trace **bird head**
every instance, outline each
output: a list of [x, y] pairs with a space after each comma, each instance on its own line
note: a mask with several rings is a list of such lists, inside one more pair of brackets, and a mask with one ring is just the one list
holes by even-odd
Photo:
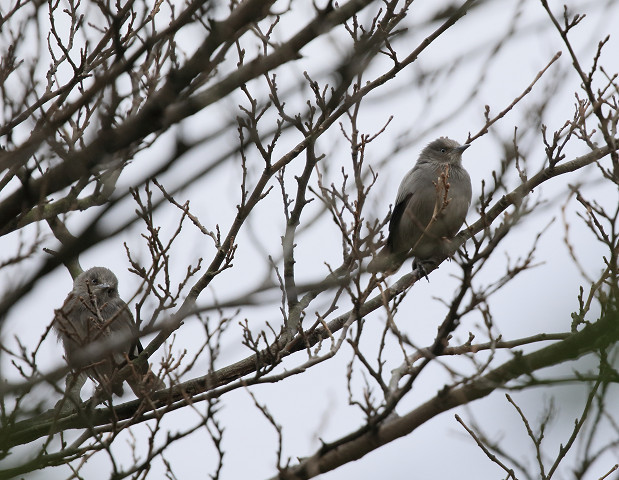
[[420, 154], [419, 162], [424, 163], [437, 163], [457, 165], [461, 165], [462, 153], [471, 145], [467, 144], [461, 145], [457, 142], [446, 137], [440, 137], [427, 145]]
[[75, 280], [73, 289], [74, 293], [83, 298], [88, 298], [93, 294], [99, 301], [118, 296], [118, 280], [112, 271], [104, 267], [94, 267], [79, 275]]

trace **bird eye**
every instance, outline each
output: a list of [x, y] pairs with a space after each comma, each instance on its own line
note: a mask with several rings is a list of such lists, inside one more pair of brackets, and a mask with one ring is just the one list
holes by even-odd
[[441, 153], [446, 153], [446, 149], [445, 148], [441, 148]]
[[93, 278], [91, 281], [92, 284], [95, 285], [99, 283], [99, 280], [97, 278]]

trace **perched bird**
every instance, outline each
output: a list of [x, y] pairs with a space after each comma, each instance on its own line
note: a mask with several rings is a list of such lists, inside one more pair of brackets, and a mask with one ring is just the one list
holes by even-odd
[[[138, 328], [127, 305], [119, 296], [117, 279], [113, 272], [103, 267], [94, 267], [82, 273], [75, 279], [73, 287], [61, 308], [56, 310], [53, 326], [64, 347], [67, 362], [77, 376], [84, 372], [101, 386], [108, 396], [114, 393], [120, 396], [123, 392], [122, 382], [111, 382], [112, 374], [137, 356], [143, 350], [138, 338]], [[141, 397], [150, 392], [164, 387], [164, 383], [149, 370], [141, 372], [135, 371], [126, 379], [133, 391]], [[86, 378], [82, 375], [83, 379], [77, 388], [77, 397]], [[67, 377], [67, 388], [71, 388]]]
[[427, 261], [437, 256], [446, 255], [449, 251], [449, 242], [456, 234], [464, 222], [471, 200], [472, 191], [470, 177], [462, 165], [462, 154], [470, 145], [462, 145], [446, 137], [440, 137], [430, 143], [423, 149], [415, 166], [405, 176], [400, 185], [390, 222], [387, 243], [369, 264], [367, 270], [372, 273], [383, 272], [392, 273], [398, 270], [409, 255], [415, 256], [417, 262]]

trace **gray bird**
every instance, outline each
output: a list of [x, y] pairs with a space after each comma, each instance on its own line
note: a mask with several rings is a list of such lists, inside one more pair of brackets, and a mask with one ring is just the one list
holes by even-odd
[[[110, 382], [112, 374], [142, 351], [142, 346], [137, 338], [138, 328], [127, 305], [119, 296], [117, 279], [113, 272], [103, 267], [94, 267], [82, 273], [75, 279], [73, 287], [61, 308], [56, 311], [53, 326], [64, 347], [67, 362], [77, 376], [84, 377], [77, 387], [77, 398], [85, 380], [84, 376], [79, 374], [84, 372], [101, 386], [108, 395], [114, 393], [120, 396], [123, 392], [122, 382]], [[165, 387], [163, 382], [154, 375], [150, 369], [144, 372], [134, 372], [127, 380], [133, 391], [140, 397], [151, 391]], [[75, 392], [75, 385], [71, 386], [67, 377], [67, 387]]]
[[472, 191], [470, 177], [462, 165], [462, 153], [469, 145], [462, 145], [446, 137], [441, 137], [427, 145], [422, 151], [416, 164], [405, 176], [400, 185], [390, 222], [387, 243], [369, 264], [367, 270], [372, 273], [382, 272], [393, 273], [398, 270], [407, 257], [413, 255], [418, 263], [449, 253], [449, 243], [463, 224], [471, 202]]

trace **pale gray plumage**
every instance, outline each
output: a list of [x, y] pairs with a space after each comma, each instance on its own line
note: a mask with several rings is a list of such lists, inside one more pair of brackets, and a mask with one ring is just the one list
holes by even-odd
[[[55, 312], [54, 328], [64, 347], [67, 361], [76, 373], [83, 370], [109, 394], [114, 393], [121, 396], [123, 392], [122, 382], [110, 382], [112, 375], [118, 368], [137, 356], [143, 349], [137, 337], [137, 326], [127, 305], [118, 295], [118, 280], [112, 271], [103, 267], [94, 267], [82, 273], [75, 279], [73, 288], [61, 308]], [[163, 388], [163, 383], [149, 370], [145, 372], [136, 372], [126, 380], [137, 395], [142, 396], [148, 391]], [[102, 350], [100, 356], [96, 351], [98, 347]], [[92, 357], [85, 361], [84, 357]]]
[[449, 253], [449, 240], [454, 237], [464, 222], [471, 200], [472, 191], [470, 177], [462, 165], [462, 152], [470, 145], [461, 145], [457, 142], [446, 137], [441, 137], [426, 146], [421, 153], [416, 165], [405, 176], [400, 185], [389, 226], [389, 236], [385, 246], [368, 265], [368, 271], [375, 273], [382, 271], [391, 273], [398, 270], [407, 257], [413, 255], [421, 262]]

